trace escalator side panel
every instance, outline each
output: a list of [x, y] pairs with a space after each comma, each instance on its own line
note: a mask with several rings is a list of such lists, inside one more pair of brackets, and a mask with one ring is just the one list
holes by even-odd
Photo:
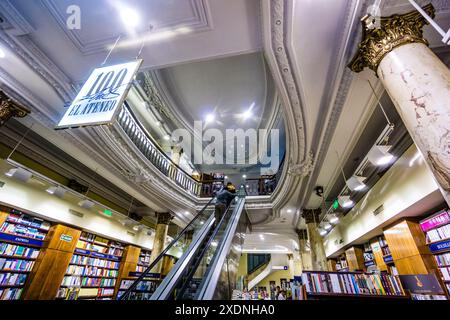
[[202, 229], [195, 235], [187, 250], [186, 251], [179, 260], [170, 271], [161, 283], [153, 294], [150, 300], [167, 300], [173, 291], [179, 280], [184, 271], [189, 265], [195, 257], [198, 250], [201, 245], [209, 233], [213, 225], [215, 217], [211, 216], [204, 225]]
[[[243, 228], [238, 226], [243, 223], [245, 224], [246, 216], [242, 214], [244, 210], [245, 198], [240, 198], [237, 202], [237, 204], [229, 221], [223, 238], [211, 262], [208, 272], [202, 282], [196, 298], [200, 300], [210, 300], [214, 298], [219, 298], [228, 299], [231, 297], [230, 290], [232, 284], [236, 281], [235, 277], [237, 269], [237, 264], [239, 260], [239, 256], [232, 251], [237, 251], [236, 248], [233, 248], [233, 244], [239, 244], [238, 231]], [[217, 288], [218, 292], [216, 296], [215, 292]], [[228, 264], [226, 263], [228, 258]]]

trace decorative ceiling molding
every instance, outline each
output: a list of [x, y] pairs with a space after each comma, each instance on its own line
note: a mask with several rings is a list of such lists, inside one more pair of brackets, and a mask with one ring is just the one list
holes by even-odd
[[1, 14], [6, 20], [10, 24], [11, 32], [16, 36], [20, 36], [28, 34], [35, 31], [35, 29], [16, 8], [12, 5], [10, 0], [2, 0], [0, 3]]
[[[65, 12], [61, 12], [55, 2], [56, 0], [40, 0], [49, 13], [55, 20], [58, 25], [61, 29], [71, 41], [74, 46], [84, 55], [90, 55], [107, 51], [109, 45], [113, 44], [120, 34], [113, 34], [109, 37], [100, 39], [96, 39], [88, 42], [84, 42], [78, 30], [69, 30], [66, 25], [67, 16]], [[212, 20], [207, 0], [189, 0], [192, 11], [192, 16], [183, 20], [167, 22], [163, 24], [152, 26], [154, 27], [151, 32], [159, 32], [182, 27], [190, 28], [194, 32], [199, 32], [213, 29]]]

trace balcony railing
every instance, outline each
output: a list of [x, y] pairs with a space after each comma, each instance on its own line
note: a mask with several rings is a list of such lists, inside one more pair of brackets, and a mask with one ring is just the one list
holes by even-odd
[[[124, 132], [144, 156], [163, 174], [179, 186], [195, 196], [202, 197], [211, 197], [213, 194], [213, 181], [198, 181], [177, 165], [169, 158], [151, 138], [150, 134], [146, 130], [135, 117], [126, 105], [124, 104], [118, 116], [117, 121]], [[264, 176], [254, 179], [247, 179], [245, 184], [249, 186], [246, 189], [248, 196], [263, 195], [270, 195], [275, 189], [279, 181], [283, 167], [284, 161], [283, 157], [278, 171], [275, 175], [269, 176]]]
[[195, 196], [199, 196], [201, 189], [201, 183], [192, 177], [177, 165], [151, 140], [150, 136], [124, 104], [119, 114], [117, 121], [120, 126], [133, 143], [140, 151], [160, 172], [173, 181], [179, 186]]

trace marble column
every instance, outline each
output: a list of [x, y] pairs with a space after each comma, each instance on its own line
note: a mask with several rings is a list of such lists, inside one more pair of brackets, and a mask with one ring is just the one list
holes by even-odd
[[15, 102], [7, 96], [4, 92], [0, 90], [0, 126], [4, 125], [10, 118], [15, 117], [19, 117], [23, 118], [31, 112], [27, 108]]
[[310, 244], [310, 248], [311, 264], [312, 270], [320, 271], [327, 271], [327, 265], [325, 252], [323, 244], [323, 240], [319, 233], [318, 228], [319, 216], [321, 212], [321, 209], [303, 209], [302, 215], [305, 219], [307, 233]]
[[[374, 71], [380, 79], [386, 89], [412, 138], [425, 159], [437, 182], [448, 205], [450, 205], [450, 69], [427, 47], [428, 43], [423, 37], [423, 26], [428, 23], [419, 12], [415, 11], [402, 15], [395, 15], [381, 19], [380, 29], [368, 29], [363, 19], [363, 37], [357, 53], [349, 65], [352, 71], [359, 72], [368, 67]], [[434, 17], [434, 7], [430, 4], [423, 8], [430, 16]]]
[[[157, 219], [156, 231], [154, 236], [154, 240], [153, 247], [151, 253], [150, 261], [153, 262], [160, 254], [164, 249], [168, 230], [168, 226], [170, 222], [173, 217], [170, 213], [156, 213]], [[162, 260], [150, 271], [157, 274], [161, 272], [162, 263], [161, 265]]]
[[311, 254], [308, 248], [308, 252], [307, 250], [307, 245], [308, 239], [307, 230], [305, 229], [298, 229], [297, 231], [299, 246], [299, 250], [300, 260], [302, 272], [306, 270], [310, 270], [312, 269], [311, 258]]

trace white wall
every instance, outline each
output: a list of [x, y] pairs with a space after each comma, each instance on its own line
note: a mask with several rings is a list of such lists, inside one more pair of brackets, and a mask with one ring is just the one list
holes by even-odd
[[[80, 228], [94, 233], [149, 249], [153, 248], [153, 237], [148, 236], [145, 232], [137, 232], [124, 227], [119, 221], [114, 218], [105, 216], [95, 212], [77, 206], [78, 199], [70, 199], [71, 195], [66, 194], [64, 199], [48, 194], [43, 187], [39, 185], [36, 181], [25, 183], [9, 178], [2, 174], [1, 179], [6, 184], [0, 190], [0, 202], [6, 205], [25, 211], [39, 215], [45, 219], [54, 220]], [[75, 210], [84, 214], [82, 218], [69, 213], [69, 209]], [[126, 232], [130, 231], [136, 234], [134, 237]], [[5, 168], [2, 165], [1, 169]]]
[[[426, 197], [434, 199], [439, 202], [440, 195], [437, 193], [438, 187], [430, 171], [425, 164], [422, 157], [411, 163], [412, 160], [418, 151], [413, 144], [397, 161], [359, 202], [355, 206], [324, 239], [325, 250], [327, 257], [335, 253], [339, 250], [364, 236], [375, 229], [392, 222], [406, 214], [410, 215], [424, 213], [419, 206], [412, 213], [411, 207]], [[383, 203], [385, 211], [375, 216], [372, 212]], [[343, 243], [339, 243], [341, 239]], [[438, 194], [437, 197], [433, 194]]]

